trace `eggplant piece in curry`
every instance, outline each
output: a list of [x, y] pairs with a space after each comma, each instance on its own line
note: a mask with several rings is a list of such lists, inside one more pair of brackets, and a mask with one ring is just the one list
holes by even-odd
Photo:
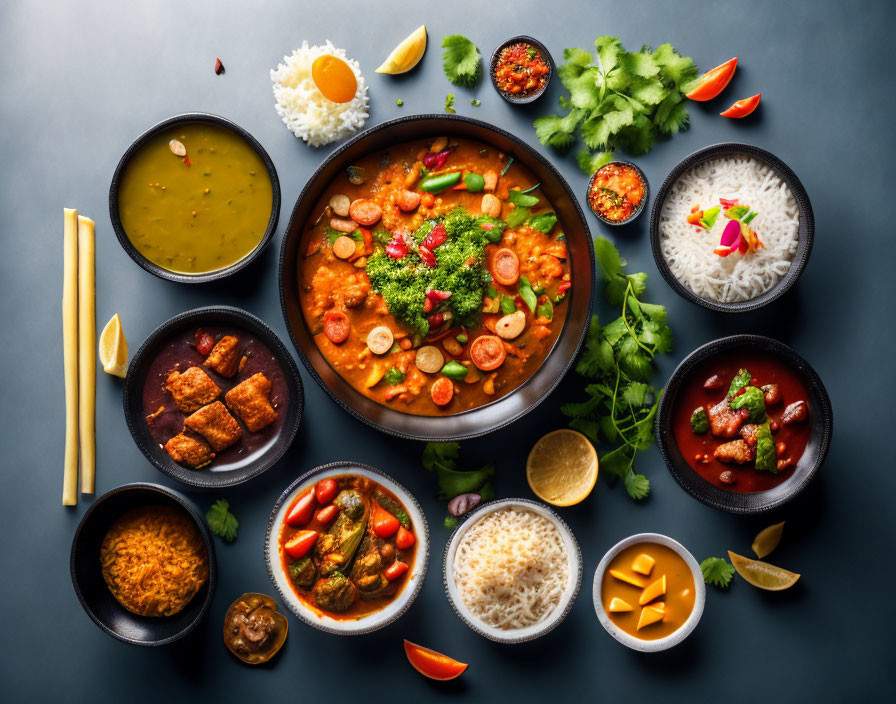
[[281, 563], [298, 598], [311, 609], [339, 620], [356, 620], [381, 609], [391, 602], [403, 588], [413, 568], [417, 544], [414, 527], [402, 503], [386, 489], [370, 478], [354, 475], [325, 478], [299, 494], [288, 509], [279, 540]]

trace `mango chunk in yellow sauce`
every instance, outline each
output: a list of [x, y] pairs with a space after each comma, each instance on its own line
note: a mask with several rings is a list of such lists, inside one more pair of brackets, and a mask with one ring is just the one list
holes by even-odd
[[654, 559], [645, 553], [639, 554], [632, 564], [632, 570], [649, 577], [655, 563]]
[[[601, 581], [601, 598], [604, 608], [612, 622], [623, 631], [632, 636], [644, 640], [656, 640], [668, 636], [684, 625], [694, 608], [696, 591], [692, 572], [681, 556], [672, 549], [660, 544], [646, 542], [633, 545], [621, 551], [611, 561]], [[635, 564], [644, 568], [648, 561], [638, 559], [644, 555], [653, 560], [649, 571], [657, 577], [648, 583], [634, 571]], [[629, 610], [618, 609], [620, 602], [635, 606]]]

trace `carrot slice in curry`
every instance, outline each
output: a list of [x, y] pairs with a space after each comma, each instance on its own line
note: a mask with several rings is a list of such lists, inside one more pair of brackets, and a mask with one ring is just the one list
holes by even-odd
[[509, 286], [514, 284], [519, 280], [520, 270], [519, 259], [515, 252], [508, 248], [501, 248], [495, 254], [492, 263], [492, 273], [496, 281], [502, 285]]
[[483, 371], [491, 371], [499, 367], [504, 361], [506, 357], [506, 351], [502, 340], [498, 337], [494, 335], [482, 335], [475, 339], [470, 348], [470, 356], [472, 361], [476, 367]]
[[348, 338], [350, 330], [350, 322], [348, 318], [344, 313], [337, 311], [329, 311], [324, 315], [323, 322], [323, 332], [328, 339], [335, 344], [340, 344]]
[[431, 397], [434, 403], [440, 406], [445, 406], [452, 400], [454, 393], [454, 389], [452, 381], [446, 377], [441, 377], [434, 382], [431, 388]]

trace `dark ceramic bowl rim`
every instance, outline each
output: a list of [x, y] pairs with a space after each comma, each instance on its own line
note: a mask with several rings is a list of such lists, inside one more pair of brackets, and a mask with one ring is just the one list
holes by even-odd
[[[112, 225], [121, 246], [138, 265], [151, 274], [167, 280], [182, 283], [203, 283], [225, 278], [249, 265], [261, 252], [273, 237], [278, 223], [281, 204], [280, 184], [276, 169], [269, 155], [257, 139], [246, 130], [229, 119], [214, 114], [199, 112], [192, 112], [172, 116], [152, 126], [135, 139], [120, 158], [110, 185], [109, 198], [109, 209]], [[170, 271], [151, 261], [138, 251], [130, 240], [121, 222], [118, 205], [120, 180], [125, 168], [133, 156], [150, 138], [174, 125], [191, 122], [207, 122], [227, 129], [237, 134], [255, 151], [264, 163], [272, 185], [272, 200], [271, 213], [265, 233], [257, 245], [241, 259], [226, 268], [199, 274], [186, 274]]]
[[[404, 439], [427, 441], [457, 441], [483, 436], [507, 427], [533, 410], [553, 392], [572, 367], [588, 333], [591, 318], [596, 277], [593, 242], [588, 224], [581, 206], [568, 183], [552, 163], [519, 138], [491, 124], [461, 115], [428, 113], [405, 116], [381, 123], [362, 132], [333, 151], [309, 178], [298, 197], [281, 243], [278, 284], [280, 292], [281, 308], [289, 337], [307, 371], [318, 384], [341, 408], [365, 424], [387, 434]], [[320, 376], [299, 342], [290, 322], [284, 275], [287, 266], [293, 267], [296, 262], [286, 260], [290, 239], [289, 235], [302, 203], [329, 165], [357, 143], [377, 133], [410, 123], [427, 120], [466, 123], [506, 138], [551, 172], [571, 203], [583, 229], [591, 264], [591, 275], [587, 295], [587, 309], [584, 316], [584, 323], [573, 352], [551, 384], [539, 398], [522, 410], [476, 432], [454, 433], [445, 436], [420, 433], [412, 433], [371, 420], [343, 400]], [[454, 417], [475, 412], [501, 402], [519, 392], [537, 376], [544, 372], [546, 362], [553, 355], [569, 321], [568, 317], [550, 352], [528, 379], [509, 393], [493, 402], [450, 416], [431, 416], [436, 421], [450, 422]]]
[[[280, 339], [262, 320], [242, 309], [226, 306], [207, 306], [186, 311], [169, 319], [157, 327], [146, 339], [131, 360], [124, 383], [123, 406], [126, 423], [133, 439], [143, 454], [156, 468], [170, 477], [190, 486], [205, 489], [229, 487], [243, 483], [260, 475], [272, 466], [283, 456], [294, 440], [303, 416], [304, 406], [304, 391], [297, 365]], [[283, 371], [285, 381], [290, 391], [290, 404], [295, 407], [295, 420], [291, 427], [284, 425], [280, 432], [286, 436], [285, 442], [278, 442], [251, 464], [251, 472], [244, 468], [227, 471], [207, 471], [186, 469], [166, 456], [161, 459], [154, 450], [146, 445], [138, 429], [145, 425], [145, 419], [142, 415], [135, 418], [130, 409], [133, 398], [142, 400], [142, 387], [134, 388], [137, 370], [154, 361], [143, 357], [161, 340], [187, 325], [190, 320], [206, 316], [218, 316], [233, 325], [243, 327], [261, 339], [275, 355]]]
[[[452, 531], [447, 540], [443, 551], [442, 566], [443, 587], [448, 601], [458, 618], [473, 631], [479, 635], [494, 642], [510, 645], [536, 640], [550, 633], [565, 621], [576, 601], [580, 592], [584, 569], [581, 549], [573, 531], [554, 509], [544, 503], [522, 498], [508, 498], [493, 500], [481, 503], [459, 518], [458, 524]], [[475, 622], [467, 618], [458, 607], [449, 590], [448, 561], [450, 548], [459, 532], [484, 513], [496, 511], [503, 505], [514, 506], [532, 506], [551, 515], [556, 526], [567, 533], [575, 549], [575, 558], [578, 564], [576, 584], [569, 596], [564, 608], [557, 613], [551, 615], [552, 620], [545, 629], [520, 637], [512, 637], [513, 631], [508, 631], [508, 638], [499, 638], [483, 629]]]
[[[732, 513], [746, 515], [768, 512], [792, 500], [804, 491], [824, 463], [833, 434], [833, 412], [829, 396], [819, 375], [806, 360], [786, 344], [769, 337], [750, 334], [740, 334], [716, 339], [702, 345], [689, 354], [676, 368], [671, 375], [660, 400], [655, 427], [655, 437], [663, 459], [669, 471], [683, 489], [692, 496], [708, 506]], [[802, 379], [810, 394], [817, 396], [819, 402], [812, 412], [820, 416], [822, 428], [815, 460], [810, 468], [792, 476], [771, 490], [753, 493], [740, 493], [726, 491], [707, 482], [689, 467], [680, 467], [670, 454], [667, 444], [676, 442], [671, 433], [664, 430], [670, 423], [679, 389], [691, 372], [701, 363], [727, 350], [748, 346], [776, 357], [796, 372]], [[780, 496], [769, 498], [770, 492], [777, 492]]]
[[646, 210], [646, 206], [650, 196], [650, 189], [648, 180], [642, 169], [636, 164], [632, 162], [623, 160], [613, 160], [599, 168], [610, 165], [625, 165], [631, 167], [636, 171], [644, 185], [644, 192], [641, 201], [635, 211], [626, 219], [619, 221], [613, 221], [607, 218], [591, 206], [590, 195], [592, 186], [595, 178], [600, 169], [595, 170], [589, 179], [585, 197], [591, 211], [602, 223], [611, 226], [621, 226], [626, 225], [632, 222], [636, 219]]
[[[144, 646], [159, 646], [171, 643], [182, 638], [194, 630], [207, 614], [213, 601], [217, 580], [216, 557], [213, 538], [205, 522], [189, 499], [175, 490], [151, 482], [133, 482], [114, 488], [100, 496], [88, 507], [77, 528], [73, 538], [70, 556], [70, 571], [74, 589], [79, 602], [93, 622], [109, 635], [126, 643]], [[84, 596], [77, 577], [76, 560], [76, 549], [82, 533], [98, 506], [117, 495], [132, 492], [154, 494], [161, 494], [175, 502], [184, 509], [199, 530], [207, 551], [209, 566], [208, 589], [199, 612], [196, 616], [184, 629], [171, 637], [155, 640], [140, 640], [121, 635], [109, 627], [96, 615]]]
[[[493, 51], [489, 65], [489, 75], [491, 82], [497, 93], [509, 103], [519, 105], [532, 103], [543, 95], [547, 90], [553, 78], [556, 69], [554, 61], [546, 46], [538, 40], [528, 35], [517, 35], [504, 41]], [[522, 42], [533, 44], [541, 53], [549, 67], [549, 71], [544, 85], [537, 92], [521, 97], [517, 97], [502, 90], [496, 85], [495, 73], [500, 53], [507, 45]]]
[[[794, 285], [808, 263], [814, 240], [814, 215], [808, 195], [800, 180], [789, 166], [775, 155], [758, 147], [742, 143], [728, 142], [708, 146], [691, 154], [674, 167], [664, 181], [653, 204], [650, 223], [650, 236], [651, 246], [656, 265], [666, 282], [683, 298], [711, 310], [718, 312], [745, 312], [758, 309], [778, 299]], [[687, 170], [707, 160], [737, 154], [746, 154], [774, 169], [778, 175], [789, 187], [797, 203], [800, 216], [797, 251], [787, 272], [771, 289], [753, 299], [727, 303], [711, 300], [699, 296], [678, 280], [669, 267], [662, 252], [660, 241], [659, 223], [663, 205], [673, 185]]]
[[[363, 463], [344, 460], [320, 465], [306, 472], [290, 484], [281, 494], [275, 503], [267, 523], [264, 545], [265, 565], [270, 580], [285, 606], [304, 623], [327, 633], [340, 636], [348, 636], [365, 635], [389, 626], [403, 616], [415, 601], [421, 590], [427, 573], [430, 548], [430, 532], [424, 511], [415, 496], [402, 484], [393, 477], [378, 469]], [[278, 512], [291, 494], [300, 486], [308, 482], [313, 476], [330, 470], [346, 468], [348, 474], [353, 469], [360, 469], [386, 479], [401, 489], [415, 508], [423, 519], [423, 534], [426, 539], [426, 549], [423, 554], [416, 554], [414, 562], [421, 565], [419, 579], [400, 609], [385, 622], [351, 631], [336, 630], [321, 622], [312, 620], [303, 612], [292, 608], [290, 598], [282, 592], [277, 582], [270, 559], [270, 545], [274, 523]]]

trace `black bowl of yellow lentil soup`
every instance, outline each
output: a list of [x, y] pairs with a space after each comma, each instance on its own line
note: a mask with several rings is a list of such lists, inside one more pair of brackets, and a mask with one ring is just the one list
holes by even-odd
[[387, 433], [413, 439], [444, 440], [480, 436], [505, 426], [532, 410], [551, 392], [567, 372], [585, 336], [590, 319], [595, 274], [591, 236], [581, 208], [564, 179], [549, 162], [518, 138], [486, 123], [456, 115], [418, 115], [393, 120], [367, 130], [336, 150], [309, 180], [296, 203], [281, 249], [280, 274], [281, 303], [291, 338], [311, 375], [348, 413]]
[[138, 137], [121, 157], [110, 186], [110, 215], [115, 232], [123, 248], [142, 268], [159, 277], [183, 283], [200, 283], [225, 277], [243, 268], [256, 257], [273, 236], [279, 218], [280, 202], [279, 180], [272, 160], [258, 141], [248, 132], [226, 118], [204, 113], [188, 113], [169, 118], [155, 125]]

